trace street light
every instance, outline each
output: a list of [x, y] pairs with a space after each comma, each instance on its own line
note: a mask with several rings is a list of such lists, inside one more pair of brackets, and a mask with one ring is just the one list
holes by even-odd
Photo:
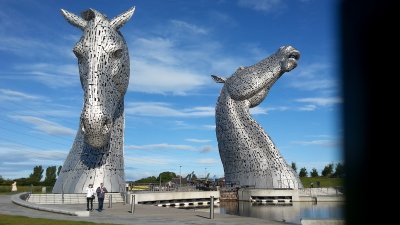
[[180, 166], [180, 188], [181, 186], [181, 177], [182, 179], [181, 174], [181, 168], [182, 166], [180, 164], [179, 168]]

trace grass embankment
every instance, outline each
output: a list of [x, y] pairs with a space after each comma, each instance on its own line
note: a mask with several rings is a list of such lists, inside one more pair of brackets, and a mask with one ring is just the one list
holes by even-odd
[[320, 187], [343, 187], [343, 178], [337, 178], [319, 177], [302, 177], [304, 178], [300, 178], [304, 188], [310, 188], [312, 182], [314, 188], [318, 187], [318, 181], [320, 184], [319, 188]]
[[80, 221], [75, 221], [59, 220], [49, 219], [33, 218], [22, 216], [6, 215], [0, 214], [0, 224], [3, 225], [55, 225], [53, 224], [62, 225], [93, 225], [98, 223]]

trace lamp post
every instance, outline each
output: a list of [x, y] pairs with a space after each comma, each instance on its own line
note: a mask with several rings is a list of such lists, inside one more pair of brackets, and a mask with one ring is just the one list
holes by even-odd
[[182, 166], [180, 164], [179, 168], [180, 166], [180, 188], [181, 186], [181, 177], [182, 179], [181, 174], [181, 168]]

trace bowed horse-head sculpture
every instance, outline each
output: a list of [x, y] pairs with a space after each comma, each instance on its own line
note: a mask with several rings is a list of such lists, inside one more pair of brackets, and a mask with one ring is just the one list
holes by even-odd
[[258, 188], [266, 188], [270, 189], [279, 188], [284, 188], [297, 189], [303, 187], [297, 175], [285, 161], [272, 141], [262, 128], [250, 115], [249, 109], [258, 105], [264, 100], [273, 84], [286, 72], [289, 72], [297, 66], [297, 62], [300, 56], [300, 52], [291, 46], [282, 46], [277, 52], [254, 65], [247, 67], [239, 67], [233, 75], [226, 79], [218, 76], [211, 75], [215, 82], [224, 84], [217, 102], [216, 109], [216, 132], [221, 160], [224, 168], [225, 176], [225, 182], [229, 184], [243, 186], [252, 186]]

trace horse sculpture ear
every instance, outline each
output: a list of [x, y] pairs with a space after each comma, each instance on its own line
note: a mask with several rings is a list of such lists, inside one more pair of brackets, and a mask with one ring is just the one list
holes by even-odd
[[226, 79], [215, 75], [211, 75], [212, 78], [215, 82], [220, 83], [225, 83]]
[[111, 27], [113, 27], [117, 30], [123, 26], [132, 16], [135, 10], [135, 7], [132, 7], [127, 11], [113, 18], [110, 22]]
[[71, 24], [76, 27], [82, 30], [86, 27], [87, 23], [87, 21], [86, 21], [80, 17], [63, 9], [61, 9], [61, 11], [66, 20]]

